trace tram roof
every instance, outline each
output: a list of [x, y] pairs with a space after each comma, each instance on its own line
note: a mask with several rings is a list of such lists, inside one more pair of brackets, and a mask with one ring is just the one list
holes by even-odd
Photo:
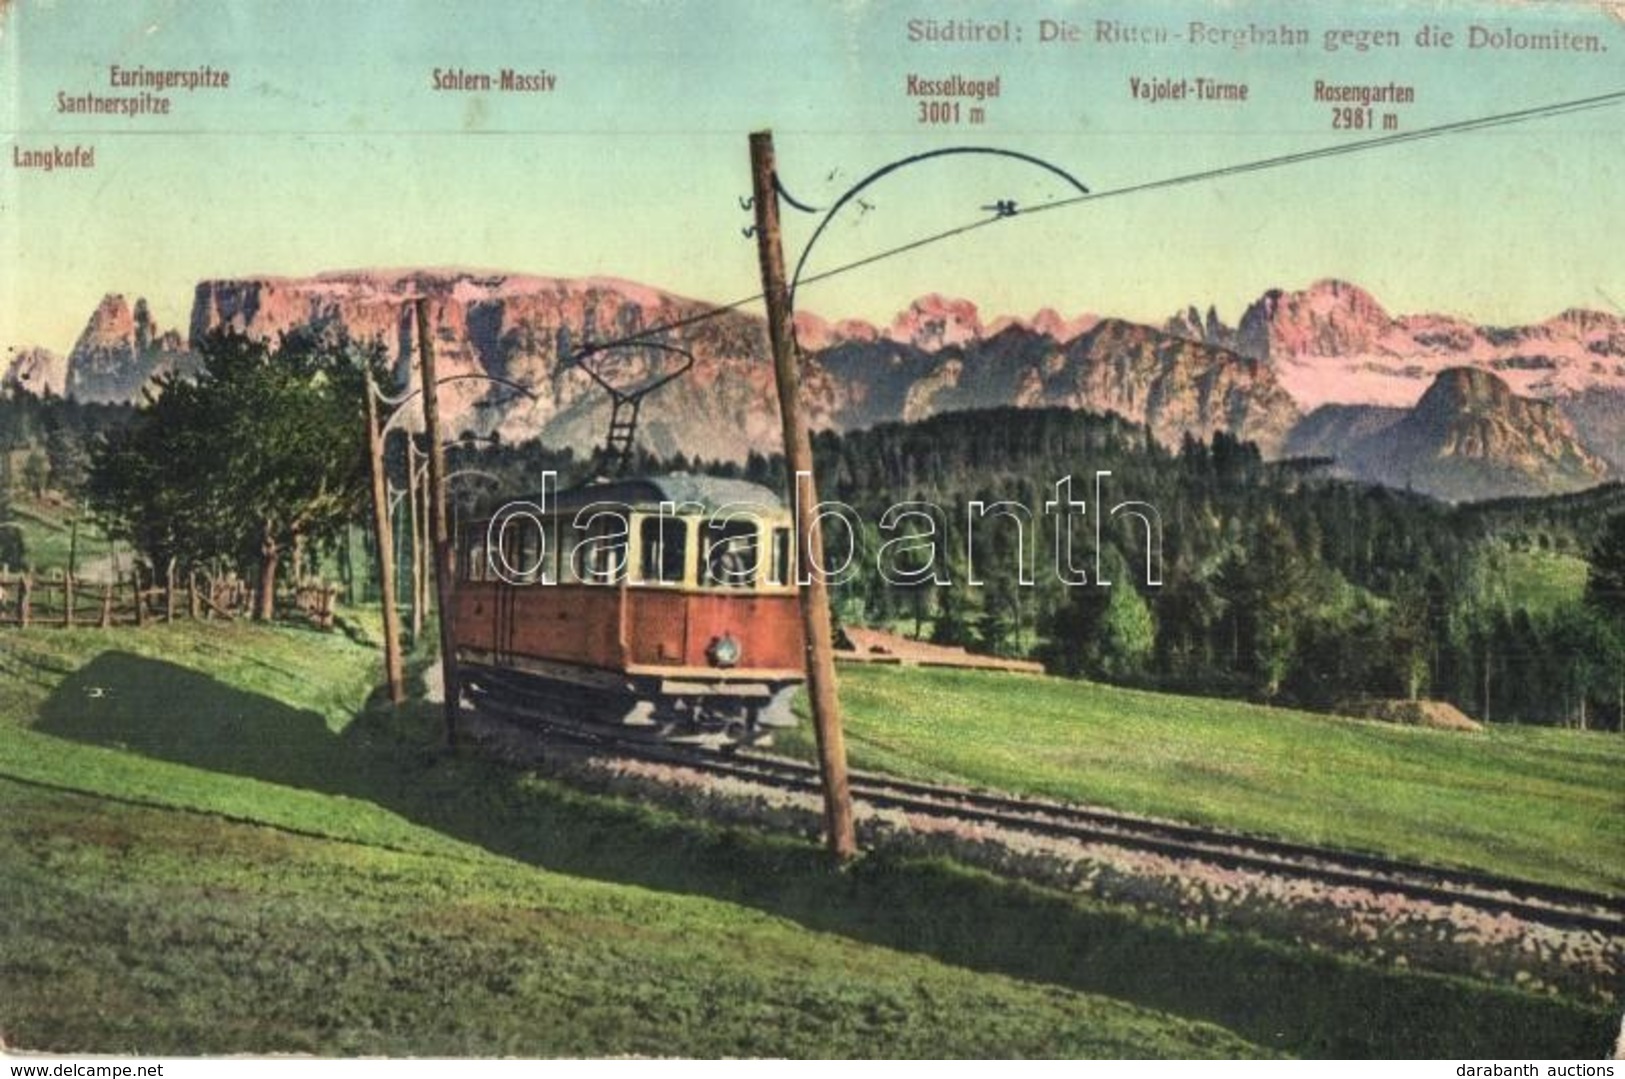
[[661, 503], [696, 504], [706, 512], [743, 505], [752, 505], [778, 508], [783, 505], [777, 494], [764, 486], [748, 481], [682, 472], [592, 482], [559, 492], [551, 498], [549, 508], [563, 511], [576, 510], [593, 503], [605, 502], [626, 505], [636, 509], [658, 508]]

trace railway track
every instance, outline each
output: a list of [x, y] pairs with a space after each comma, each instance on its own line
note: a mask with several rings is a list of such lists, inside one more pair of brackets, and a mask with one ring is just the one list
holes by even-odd
[[[967, 821], [1030, 834], [1085, 843], [1100, 843], [1223, 867], [1399, 895], [1449, 906], [1457, 905], [1554, 927], [1625, 938], [1625, 899], [1477, 871], [1434, 866], [1360, 852], [1318, 846], [1069, 803], [904, 779], [856, 770], [850, 776], [853, 799], [872, 807], [937, 818]], [[746, 750], [730, 754], [598, 736], [575, 729], [547, 729], [545, 734], [591, 752], [670, 765], [786, 791], [817, 794], [822, 788], [817, 768], [803, 761]], [[534, 730], [539, 717], [532, 713], [511, 718]]]
[[[1625, 901], [1610, 896], [1474, 871], [1443, 868], [1354, 851], [1334, 849], [1066, 803], [900, 779], [875, 773], [855, 772], [851, 774], [852, 797], [871, 806], [936, 817], [967, 820], [1049, 837], [1109, 844], [1241, 870], [1257, 871], [1401, 895], [1448, 905], [1459, 904], [1543, 924], [1625, 937]], [[764, 780], [774, 785], [809, 791], [822, 790], [817, 768], [803, 762], [755, 754], [693, 762], [694, 754], [678, 754], [681, 763], [737, 778]]]

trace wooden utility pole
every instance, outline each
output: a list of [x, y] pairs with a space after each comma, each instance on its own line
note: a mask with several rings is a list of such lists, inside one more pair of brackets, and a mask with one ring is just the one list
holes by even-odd
[[383, 435], [379, 426], [373, 380], [369, 370], [365, 388], [374, 525], [380, 573], [386, 679], [391, 703], [399, 706], [405, 699], [399, 616], [396, 599], [392, 525], [389, 517], [386, 488]]
[[425, 429], [429, 444], [429, 522], [432, 542], [444, 696], [444, 728], [447, 748], [456, 747], [458, 713], [461, 695], [452, 624], [454, 613], [452, 548], [448, 530], [444, 454], [439, 425], [437, 381], [427, 299], [420, 296], [415, 302], [415, 308]]
[[409, 527], [411, 538], [411, 592], [412, 602], [411, 639], [415, 648], [422, 638], [423, 616], [427, 595], [425, 580], [424, 535], [426, 531], [423, 525], [420, 509], [420, 484], [415, 443], [408, 439], [408, 480], [407, 489]]
[[759, 257], [780, 408], [791, 501], [795, 508], [797, 529], [797, 565], [806, 666], [825, 800], [826, 829], [830, 851], [841, 862], [853, 857], [857, 850], [842, 726], [833, 659], [832, 627], [824, 569], [810, 438], [799, 398], [799, 366], [788, 287], [785, 275], [775, 179], [776, 162], [771, 133], [764, 131], [749, 136]]

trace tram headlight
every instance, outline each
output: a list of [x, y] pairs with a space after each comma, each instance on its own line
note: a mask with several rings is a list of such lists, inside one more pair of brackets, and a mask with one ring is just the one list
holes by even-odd
[[742, 644], [728, 632], [712, 639], [706, 651], [707, 658], [713, 666], [721, 668], [732, 668], [740, 663], [743, 653]]

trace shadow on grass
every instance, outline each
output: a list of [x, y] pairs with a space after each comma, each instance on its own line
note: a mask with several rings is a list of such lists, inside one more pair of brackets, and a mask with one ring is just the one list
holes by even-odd
[[182, 666], [109, 651], [65, 679], [43, 708], [37, 729], [52, 735], [226, 773], [371, 801], [417, 822], [503, 855], [563, 873], [743, 903], [815, 929], [938, 958], [948, 963], [1107, 995], [1171, 1013], [1216, 1022], [1261, 1045], [1301, 1055], [1350, 1057], [1585, 1056], [1602, 1054], [1611, 1039], [1611, 1015], [1574, 1005], [1456, 979], [1392, 972], [1223, 932], [1193, 932], [1150, 918], [1095, 907], [1053, 892], [999, 880], [940, 861], [874, 856], [838, 873], [807, 843], [682, 820], [674, 814], [581, 793], [475, 757], [434, 752], [439, 708], [417, 704], [395, 711], [375, 704], [342, 733], [331, 732], [320, 715], [231, 687]]
[[332, 733], [319, 713], [296, 709], [265, 696], [236, 689], [209, 676], [172, 663], [117, 651], [102, 653], [67, 678], [45, 702], [35, 729], [67, 739], [123, 749], [149, 757], [301, 787], [331, 790], [332, 774], [323, 775], [323, 763], [346, 753], [340, 737]]

